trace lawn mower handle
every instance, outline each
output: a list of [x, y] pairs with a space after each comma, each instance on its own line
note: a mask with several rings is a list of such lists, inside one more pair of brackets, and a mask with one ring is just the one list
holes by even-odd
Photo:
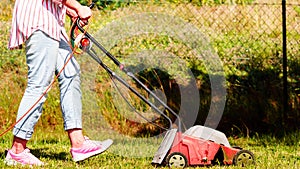
[[[178, 131], [182, 131], [181, 126], [181, 120], [178, 114], [176, 113], [165, 103], [155, 94], [137, 78], [132, 72], [128, 71], [126, 67], [121, 63], [108, 51], [92, 36], [80, 25], [81, 18], [77, 18], [71, 29], [71, 39], [74, 40], [75, 38], [73, 37], [76, 26], [84, 35], [84, 38], [87, 38], [93, 43], [107, 56], [125, 73], [135, 81], [145, 90], [152, 96], [157, 100], [169, 111], [175, 116], [178, 121]], [[144, 101], [148, 103], [150, 105], [155, 107], [154, 105], [150, 103], [137, 92], [128, 85], [124, 83], [122, 79], [115, 75], [115, 73], [106, 66], [97, 56], [93, 56], [93, 54], [89, 50], [85, 51], [92, 56], [108, 73], [115, 77], [125, 85], [132, 91], [137, 95]], [[172, 123], [170, 118], [163, 113], [158, 110], [156, 110], [156, 111], [167, 119], [170, 123], [170, 128], [172, 128]]]

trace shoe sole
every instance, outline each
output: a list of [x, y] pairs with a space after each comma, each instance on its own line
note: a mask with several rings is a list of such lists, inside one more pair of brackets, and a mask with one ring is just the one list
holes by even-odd
[[106, 151], [113, 143], [113, 140], [109, 139], [105, 140], [101, 142], [102, 148], [103, 146]]
[[22, 164], [16, 161], [11, 159], [12, 160], [6, 159], [5, 158], [4, 163], [5, 165], [10, 166], [22, 165]]
[[45, 166], [45, 164], [38, 164], [40, 165], [36, 164], [23, 164], [12, 159], [5, 159], [4, 162], [5, 165], [10, 166], [32, 166], [30, 167], [35, 166]]
[[111, 145], [112, 145], [113, 141], [109, 139], [106, 140], [102, 142], [101, 143], [102, 146], [101, 149], [100, 149], [96, 151], [85, 154], [80, 156], [81, 157], [73, 158], [74, 163], [75, 162], [77, 162], [82, 161], [93, 156], [99, 155], [100, 154], [107, 150]]

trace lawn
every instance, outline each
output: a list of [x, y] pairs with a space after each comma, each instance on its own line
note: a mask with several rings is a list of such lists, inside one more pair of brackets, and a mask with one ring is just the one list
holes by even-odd
[[[113, 134], [111, 131], [105, 131], [98, 133], [102, 138], [98, 139], [112, 138], [114, 143], [109, 150], [98, 156], [92, 157], [82, 162], [78, 163], [73, 162], [69, 153], [70, 144], [66, 135], [63, 131], [45, 131], [41, 128], [38, 128], [34, 136], [28, 145], [34, 155], [35, 155], [48, 165], [41, 168], [113, 168], [111, 169], [120, 168], [154, 168], [151, 164], [153, 155], [150, 154], [155, 152], [160, 143], [161, 138], [143, 139], [143, 141], [136, 141], [135, 138]], [[296, 169], [300, 168], [299, 133], [297, 134], [289, 135], [282, 139], [269, 136], [256, 136], [251, 138], [243, 137], [229, 137], [228, 139], [232, 146], [236, 145], [253, 152], [255, 156], [256, 164], [244, 168], [283, 169]], [[3, 160], [5, 149], [9, 148], [11, 143], [11, 133], [9, 133], [0, 138], [0, 155]], [[229, 169], [240, 168], [235, 166], [210, 166], [211, 169], [223, 168]], [[0, 168], [14, 168], [12, 167], [7, 167], [1, 159], [0, 163]], [[188, 168], [204, 168], [206, 167], [197, 166]], [[27, 168], [25, 167], [17, 166], [16, 168]], [[168, 168], [166, 167], [158, 167], [161, 168]]]

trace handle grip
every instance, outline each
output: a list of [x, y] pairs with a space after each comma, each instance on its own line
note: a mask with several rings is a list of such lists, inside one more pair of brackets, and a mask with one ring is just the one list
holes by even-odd
[[[75, 36], [75, 30], [78, 29], [79, 29], [83, 34], [84, 30], [83, 28], [80, 24], [81, 19], [79, 18], [77, 18], [74, 24], [72, 24], [70, 35], [70, 38], [72, 47], [74, 47], [75, 44], [74, 43], [76, 37]], [[95, 5], [95, 3], [93, 2], [89, 5], [88, 6], [91, 10]]]

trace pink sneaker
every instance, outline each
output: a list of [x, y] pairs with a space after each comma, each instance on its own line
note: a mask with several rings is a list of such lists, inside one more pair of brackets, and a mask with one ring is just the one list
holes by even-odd
[[29, 165], [42, 166], [45, 164], [42, 162], [36, 157], [32, 154], [31, 154], [29, 149], [27, 147], [22, 153], [16, 154], [14, 153], [10, 150], [8, 150], [5, 160], [4, 159], [5, 164], [10, 166], [13, 165], [21, 164], [22, 165]]
[[85, 137], [85, 140], [82, 147], [80, 148], [71, 148], [70, 152], [74, 161], [76, 162], [84, 160], [92, 156], [98, 155], [99, 154], [103, 152], [109, 148], [113, 142], [111, 139], [107, 139], [107, 140], [100, 142], [102, 141], [97, 141], [91, 140], [87, 137]]

